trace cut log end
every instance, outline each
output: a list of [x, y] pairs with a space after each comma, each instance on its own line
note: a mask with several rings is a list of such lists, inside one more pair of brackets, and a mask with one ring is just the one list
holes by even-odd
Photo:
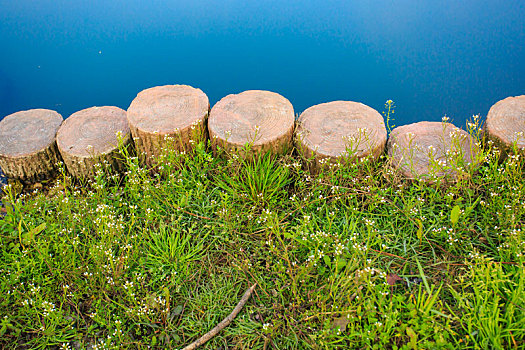
[[375, 110], [361, 103], [346, 101], [336, 101], [317, 105], [309, 108], [302, 113], [298, 120], [295, 143], [297, 148], [304, 158], [309, 159], [313, 158], [312, 169], [316, 170], [326, 163], [334, 163], [343, 158], [355, 160], [369, 156], [377, 158], [383, 153], [387, 137], [387, 131], [382, 116]]
[[139, 154], [146, 164], [153, 165], [157, 162], [159, 157], [168, 149], [173, 149], [177, 151], [187, 151], [191, 149], [195, 142], [206, 138], [206, 122], [210, 107], [208, 98], [201, 90], [185, 85], [165, 85], [142, 90], [132, 102], [127, 112], [128, 122]]
[[474, 139], [465, 131], [449, 123], [437, 122], [420, 122], [398, 127], [391, 132], [388, 142], [388, 153], [392, 166], [407, 178], [432, 181], [438, 178], [446, 178], [450, 180], [456, 180], [460, 174], [476, 165], [479, 148]]
[[129, 143], [131, 139], [130, 133], [125, 111], [119, 108], [110, 106], [94, 107], [82, 110], [73, 114], [64, 121], [57, 134], [57, 145], [68, 171], [74, 176], [80, 178], [93, 178], [96, 165], [101, 162], [107, 162], [113, 169], [118, 171], [122, 169], [122, 164], [117, 158], [119, 142], [121, 142], [125, 145]]
[[17, 179], [23, 182], [32, 182], [46, 179], [52, 176], [56, 171], [56, 165], [60, 158], [58, 154], [55, 139], [56, 134], [63, 120], [62, 116], [55, 111], [44, 109], [32, 109], [34, 110], [22, 111], [6, 116], [0, 123], [0, 166], [5, 174], [9, 177]]
[[208, 125], [213, 151], [217, 152], [218, 148], [224, 149], [228, 153], [243, 152], [246, 146], [249, 150], [249, 154], [263, 154], [269, 152], [273, 154], [282, 154], [291, 148], [295, 121], [293, 107], [287, 99], [276, 93], [265, 91], [253, 90], [234, 95], [229, 95], [220, 100], [211, 110]]
[[525, 95], [514, 97], [509, 97], [499, 101], [491, 107], [487, 115], [485, 126], [488, 137], [494, 141], [505, 150], [507, 151], [515, 147], [522, 152], [525, 152]]

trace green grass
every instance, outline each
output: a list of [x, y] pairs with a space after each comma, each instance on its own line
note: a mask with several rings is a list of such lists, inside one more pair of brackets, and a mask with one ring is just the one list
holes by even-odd
[[524, 234], [525, 202], [524, 158], [514, 155], [499, 163], [498, 150], [485, 143], [479, 168], [455, 183], [407, 181], [395, 173], [383, 157], [379, 162], [364, 160], [355, 165], [327, 166], [315, 177], [302, 168], [303, 161], [292, 153], [280, 158], [264, 157], [255, 160], [215, 157], [203, 141], [187, 153], [168, 152], [160, 158], [163, 166], [155, 173], [141, 167], [138, 159], [125, 149], [121, 150], [128, 171], [122, 177], [99, 168], [95, 181], [78, 184], [63, 174], [43, 189], [9, 187], [5, 198], [7, 214], [0, 222], [0, 346], [6, 348], [94, 348], [180, 348], [202, 336], [231, 312], [248, 286], [258, 283], [254, 294], [233, 323], [204, 346], [209, 349], [328, 349], [337, 348], [450, 349], [525, 348]]

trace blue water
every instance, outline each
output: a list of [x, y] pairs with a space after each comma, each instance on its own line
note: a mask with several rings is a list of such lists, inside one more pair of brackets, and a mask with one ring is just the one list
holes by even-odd
[[439, 120], [446, 114], [459, 126], [474, 113], [485, 116], [492, 104], [506, 96], [525, 94], [525, 0], [390, 0], [328, 0], [318, 1], [268, 0], [186, 0], [182, 1], [138, 0], [0, 0], [0, 118], [16, 111], [34, 108], [53, 108], [66, 117], [78, 110], [96, 105], [115, 105], [125, 109], [140, 90], [162, 84], [188, 84], [202, 89], [209, 97], [212, 105], [225, 95], [249, 89], [263, 89], [278, 92], [289, 99], [298, 113], [315, 104], [339, 99], [360, 101], [382, 112], [387, 98], [396, 101], [396, 125], [422, 120]]

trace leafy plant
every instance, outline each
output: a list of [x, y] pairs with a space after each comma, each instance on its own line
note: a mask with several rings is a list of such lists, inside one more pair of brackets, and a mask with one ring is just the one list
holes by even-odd
[[229, 172], [221, 173], [216, 176], [216, 182], [219, 187], [234, 197], [240, 196], [255, 204], [274, 204], [287, 193], [287, 187], [291, 182], [289, 169], [281, 166], [278, 160], [269, 153], [248, 160], [237, 157], [239, 164], [233, 167]]
[[[522, 348], [525, 343], [524, 292], [525, 157], [512, 153], [505, 159], [490, 141], [483, 142], [478, 167], [453, 181], [422, 182], [399, 177], [382, 157], [378, 162], [368, 158], [324, 166], [314, 176], [293, 153], [278, 159], [267, 155], [252, 159], [216, 157], [205, 141], [196, 138], [190, 149], [171, 148], [168, 139], [156, 167], [145, 167], [129, 148], [120, 149], [126, 172], [120, 176], [99, 165], [94, 181], [79, 183], [64, 172], [44, 187], [10, 186], [4, 190], [5, 216], [0, 225], [0, 348], [107, 348], [111, 349], [182, 348], [212, 328], [231, 312], [248, 286], [258, 284], [254, 294], [234, 321], [206, 344], [206, 348], [309, 349]], [[479, 135], [476, 122], [469, 131]]]

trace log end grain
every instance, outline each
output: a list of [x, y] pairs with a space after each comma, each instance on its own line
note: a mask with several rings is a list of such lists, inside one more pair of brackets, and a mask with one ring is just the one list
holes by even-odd
[[56, 169], [56, 164], [60, 158], [56, 147], [55, 138], [57, 132], [63, 120], [62, 116], [55, 111], [44, 109], [31, 109], [33, 110], [22, 111], [6, 116], [0, 123], [0, 166], [7, 176], [26, 182], [31, 182], [45, 179], [52, 176]]
[[130, 143], [131, 137], [125, 111], [117, 107], [107, 106], [102, 107], [92, 107], [76, 112], [64, 121], [57, 133], [57, 145], [69, 172], [76, 177], [82, 177], [93, 178], [95, 164], [104, 160], [110, 163], [115, 170], [119, 170], [122, 166], [115, 157], [115, 153], [118, 152], [119, 137], [124, 144]]
[[437, 178], [445, 177], [451, 180], [457, 179], [461, 169], [467, 169], [476, 165], [479, 146], [467, 132], [449, 123], [439, 122], [420, 122], [398, 127], [391, 132], [388, 142], [388, 155], [394, 168], [408, 178], [432, 181]]
[[491, 107], [487, 115], [485, 126], [485, 130], [490, 138], [495, 141], [501, 146], [506, 149], [510, 148], [515, 144], [520, 151], [525, 151], [525, 95], [514, 97], [509, 97], [499, 101]]
[[333, 163], [342, 157], [356, 160], [365, 157], [370, 156], [377, 158], [383, 153], [387, 138], [387, 133], [383, 118], [379, 112], [361, 103], [348, 101], [335, 101], [310, 107], [301, 114], [298, 120], [295, 142], [296, 146], [303, 156], [308, 159], [314, 157], [314, 167], [318, 168], [320, 163], [327, 160]]
[[219, 146], [229, 152], [241, 152], [246, 145], [250, 145], [250, 154], [260, 154], [268, 152], [275, 154], [281, 154], [291, 148], [295, 120], [293, 107], [287, 99], [277, 93], [258, 90], [251, 90], [229, 95], [219, 101], [211, 110], [208, 125], [212, 146], [215, 152]]
[[129, 124], [137, 150], [147, 164], [151, 166], [162, 153], [164, 148], [173, 148], [178, 151], [185, 151], [192, 148], [192, 141], [206, 138], [206, 122], [210, 107], [208, 98], [202, 90], [185, 85], [168, 85], [154, 87], [141, 91], [132, 102], [127, 111], [127, 116]]

